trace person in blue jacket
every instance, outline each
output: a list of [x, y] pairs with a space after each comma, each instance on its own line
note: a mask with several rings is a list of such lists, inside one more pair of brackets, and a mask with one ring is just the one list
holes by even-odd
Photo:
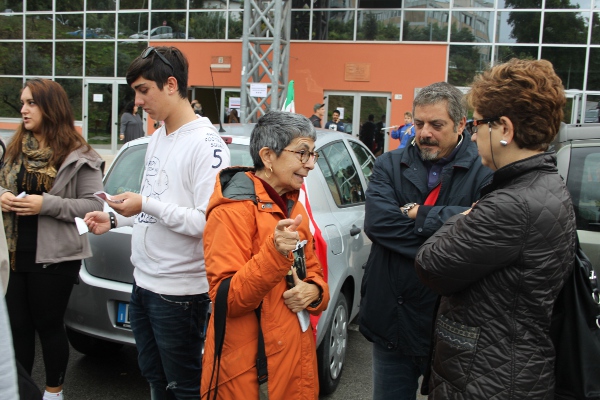
[[394, 139], [399, 139], [400, 141], [398, 148], [404, 148], [407, 144], [411, 142], [415, 136], [415, 131], [412, 114], [411, 112], [407, 111], [404, 115], [405, 124], [399, 127], [395, 126], [391, 133], [391, 137]]

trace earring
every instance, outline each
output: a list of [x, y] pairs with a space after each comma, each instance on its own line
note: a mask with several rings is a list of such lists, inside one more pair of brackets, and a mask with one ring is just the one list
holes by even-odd
[[[267, 179], [270, 179], [270, 175], [268, 175], [265, 171], [265, 175]], [[271, 172], [272, 174], [273, 172], [272, 167], [269, 167], [269, 168]]]
[[501, 140], [500, 143], [502, 146], [507, 146], [508, 142], [505, 140]]

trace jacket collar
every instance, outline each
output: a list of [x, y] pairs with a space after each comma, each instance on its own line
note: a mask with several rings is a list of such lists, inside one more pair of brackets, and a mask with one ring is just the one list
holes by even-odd
[[482, 189], [482, 195], [487, 194], [491, 192], [505, 183], [512, 180], [517, 177], [533, 171], [543, 171], [549, 173], [557, 173], [556, 160], [556, 156], [553, 151], [549, 151], [532, 156], [509, 164], [497, 170], [493, 175], [492, 181]]

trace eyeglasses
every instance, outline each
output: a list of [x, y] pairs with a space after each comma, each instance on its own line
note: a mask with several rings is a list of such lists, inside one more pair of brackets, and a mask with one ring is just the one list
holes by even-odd
[[466, 125], [466, 129], [467, 129], [469, 133], [474, 134], [478, 132], [478, 126], [480, 125], [487, 124], [501, 120], [500, 119], [500, 117], [491, 117], [493, 118], [488, 118], [477, 120], [468, 121]]
[[295, 153], [299, 155], [301, 163], [306, 164], [312, 157], [312, 161], [316, 163], [319, 157], [319, 153], [315, 151], [309, 152], [305, 150], [296, 151], [292, 150], [284, 149], [282, 150], [285, 151]]
[[162, 62], [171, 68], [173, 75], [174, 73], [174, 68], [170, 62], [154, 47], [148, 47], [143, 51], [141, 55], [142, 59], [146, 59], [147, 58], [153, 53], [155, 53], [159, 58]]

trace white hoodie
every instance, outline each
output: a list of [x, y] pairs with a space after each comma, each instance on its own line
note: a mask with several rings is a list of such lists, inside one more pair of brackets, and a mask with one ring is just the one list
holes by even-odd
[[209, 292], [205, 269], [202, 237], [206, 221], [205, 214], [209, 199], [213, 192], [217, 173], [222, 169], [230, 166], [230, 155], [228, 147], [208, 119], [200, 116], [195, 120], [184, 125], [167, 136], [164, 125], [153, 134], [146, 151], [144, 178], [141, 186], [142, 212], [134, 217], [132, 237], [132, 251], [131, 262], [135, 266], [134, 277], [137, 285], [152, 292], [170, 295], [190, 295]]

